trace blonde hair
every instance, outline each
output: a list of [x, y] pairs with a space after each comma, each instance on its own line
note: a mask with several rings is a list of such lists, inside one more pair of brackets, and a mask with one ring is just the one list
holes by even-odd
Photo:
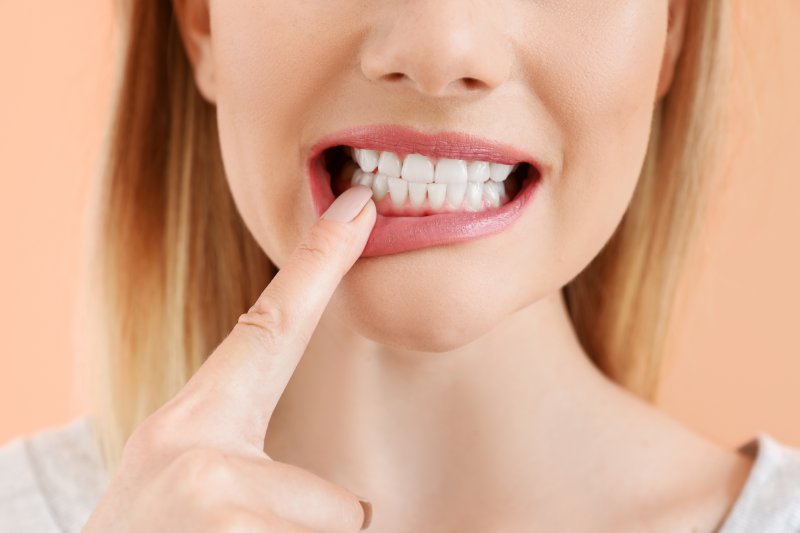
[[[170, 2], [127, 2], [121, 3], [123, 54], [104, 167], [95, 200], [96, 232], [92, 245], [89, 277], [92, 290], [85, 297], [96, 357], [94, 424], [98, 429], [104, 457], [109, 470], [115, 469], [124, 442], [142, 420], [175, 394], [232, 328], [240, 314], [246, 311], [275, 273], [275, 269], [247, 229], [236, 208], [224, 175], [214, 109], [198, 92], [179, 35]], [[593, 362], [614, 381], [652, 401], [665, 351], [665, 341], [680, 274], [710, 187], [724, 99], [719, 97], [726, 78], [726, 0], [689, 1], [685, 42], [670, 91], [655, 107], [649, 147], [633, 199], [617, 230], [598, 256], [562, 290], [578, 335]]]

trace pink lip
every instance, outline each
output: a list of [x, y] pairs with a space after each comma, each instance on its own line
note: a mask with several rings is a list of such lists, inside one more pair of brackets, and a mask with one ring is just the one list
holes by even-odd
[[477, 212], [443, 213], [425, 216], [385, 216], [378, 214], [376, 222], [361, 257], [369, 257], [398, 253], [431, 246], [468, 241], [501, 232], [519, 218], [542, 178], [542, 164], [527, 153], [514, 147], [460, 132], [448, 132], [428, 134], [406, 127], [387, 124], [353, 127], [325, 137], [313, 145], [307, 160], [310, 189], [318, 218], [334, 200], [330, 177], [321, 157], [324, 150], [339, 145], [396, 152], [402, 157], [410, 153], [416, 153], [432, 157], [441, 157], [513, 164], [520, 162], [529, 163], [539, 174], [533, 178], [527, 178], [522, 190], [509, 202], [497, 209]]

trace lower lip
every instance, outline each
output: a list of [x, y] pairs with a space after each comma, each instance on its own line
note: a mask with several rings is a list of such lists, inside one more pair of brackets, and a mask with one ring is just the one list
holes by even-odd
[[[378, 214], [374, 227], [363, 251], [360, 257], [372, 257], [399, 253], [428, 247], [469, 241], [499, 233], [509, 227], [522, 215], [524, 208], [528, 205], [543, 176], [532, 169], [532, 174], [524, 180], [523, 187], [513, 199], [499, 208], [476, 212], [445, 213], [422, 216], [386, 216]], [[331, 204], [335, 198], [330, 185], [331, 179], [321, 157], [315, 157], [309, 164], [311, 192], [318, 218]]]

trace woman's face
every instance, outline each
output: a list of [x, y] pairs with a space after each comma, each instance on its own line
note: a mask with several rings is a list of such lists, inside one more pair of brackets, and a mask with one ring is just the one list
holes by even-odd
[[461, 131], [516, 147], [541, 163], [541, 176], [535, 191], [516, 220], [500, 232], [475, 239], [360, 259], [345, 277], [331, 303], [336, 315], [361, 334], [383, 343], [429, 352], [456, 348], [487, 332], [516, 311], [563, 287], [585, 267], [609, 239], [629, 204], [644, 160], [654, 105], [663, 88], [662, 63], [667, 55], [669, 0], [517, 0], [467, 1], [309, 0], [182, 0], [192, 14], [183, 17], [182, 30], [189, 30], [197, 49], [190, 51], [200, 92], [216, 105], [223, 159], [232, 194], [249, 230], [279, 268], [317, 217], [306, 164], [312, 147], [322, 138], [354, 126], [393, 123], [426, 132]]

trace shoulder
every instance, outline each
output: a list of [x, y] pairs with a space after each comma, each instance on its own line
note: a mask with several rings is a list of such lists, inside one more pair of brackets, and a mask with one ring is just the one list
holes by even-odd
[[800, 449], [779, 441], [765, 432], [759, 432], [755, 437], [740, 446], [739, 451], [754, 455], [754, 462], [750, 473], [738, 498], [719, 532], [721, 533], [735, 533], [755, 531], [768, 532], [800, 531]]
[[93, 430], [88, 418], [84, 417], [75, 420], [68, 424], [16, 439], [0, 447], [0, 531], [52, 531], [67, 532], [80, 531], [87, 519], [106, 483], [105, 473]]

